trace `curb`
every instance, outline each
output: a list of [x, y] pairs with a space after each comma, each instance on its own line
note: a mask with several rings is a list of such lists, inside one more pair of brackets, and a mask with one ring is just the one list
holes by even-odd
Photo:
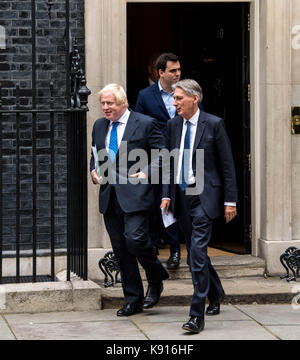
[[[230, 304], [234, 305], [235, 304], [245, 305], [246, 304], [291, 304], [293, 299], [295, 295], [290, 293], [276, 293], [272, 294], [238, 294], [226, 295], [222, 303], [225, 305]], [[169, 296], [165, 295], [167, 296], [162, 296], [159, 303], [158, 307], [167, 306], [190, 306], [191, 302], [191, 295]], [[121, 308], [124, 304], [124, 297], [116, 297], [102, 296], [102, 309], [116, 309]]]

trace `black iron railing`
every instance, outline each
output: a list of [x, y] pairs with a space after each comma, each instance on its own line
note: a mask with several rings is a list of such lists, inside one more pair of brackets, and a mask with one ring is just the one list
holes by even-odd
[[[61, 254], [64, 246], [66, 248], [67, 262], [67, 281], [73, 272], [86, 281], [88, 276], [87, 255], [87, 156], [86, 127], [87, 99], [90, 92], [87, 88], [78, 50], [75, 39], [70, 57], [71, 64], [70, 79], [70, 96], [68, 100], [69, 106], [64, 109], [56, 109], [53, 93], [53, 84], [50, 83], [49, 109], [22, 109], [20, 105], [19, 86], [16, 87], [15, 107], [12, 111], [2, 108], [1, 87], [0, 85], [0, 283], [7, 282], [7, 277], [3, 276], [3, 261], [7, 258], [14, 258], [15, 264], [14, 282], [21, 282], [23, 277], [29, 274], [22, 274], [21, 261], [24, 256], [32, 258], [32, 281], [37, 282], [41, 276], [55, 282], [55, 262], [57, 254]], [[38, 274], [37, 260], [41, 254], [50, 256], [50, 269], [42, 269], [42, 274]], [[56, 221], [64, 218], [63, 203], [64, 197], [66, 206], [66, 231], [62, 230], [63, 226], [59, 227], [63, 234], [58, 234]], [[59, 125], [65, 129], [66, 139], [66, 144], [61, 147], [60, 132], [55, 128]], [[57, 240], [59, 236], [67, 238], [57, 244]], [[41, 241], [43, 233], [45, 227], [45, 241]], [[41, 201], [42, 196], [46, 196], [46, 201]], [[42, 218], [46, 225], [41, 224]], [[65, 187], [66, 191], [60, 189]]]
[[87, 280], [88, 267], [87, 266], [87, 174], [86, 131], [86, 110], [79, 111], [71, 111], [67, 114], [68, 118], [68, 168], [68, 231], [68, 249], [67, 280], [70, 280], [70, 272], [73, 272], [85, 280]]
[[285, 269], [286, 270], [286, 274], [282, 275], [280, 279], [286, 279], [288, 282], [295, 281], [300, 277], [300, 249], [296, 249], [298, 248], [291, 246], [293, 247], [288, 247], [285, 251], [280, 257], [280, 261], [282, 265]]

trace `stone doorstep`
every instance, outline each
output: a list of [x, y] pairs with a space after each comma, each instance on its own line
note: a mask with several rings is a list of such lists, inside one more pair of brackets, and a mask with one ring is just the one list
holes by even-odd
[[[254, 304], [252, 303], [262, 304], [275, 303], [290, 304], [295, 295], [295, 291], [300, 292], [300, 284], [295, 282], [289, 283], [283, 280], [278, 277], [274, 278], [254, 277], [244, 277], [246, 278], [226, 279], [222, 279], [222, 283], [226, 294], [223, 304]], [[190, 305], [193, 289], [192, 280], [181, 279], [179, 280], [168, 280], [164, 281], [164, 289], [158, 306], [186, 306]], [[113, 288], [102, 288], [102, 309], [118, 308], [124, 305], [123, 291], [120, 284]], [[145, 290], [148, 284], [145, 281], [144, 288]]]
[[34, 283], [10, 284], [0, 285], [0, 313], [34, 313], [68, 311], [84, 311], [97, 310], [101, 309], [101, 287], [92, 281], [85, 281], [74, 278], [69, 282], [65, 281]]
[[[35, 313], [69, 311], [88, 311], [104, 309], [112, 309], [121, 307], [124, 301], [122, 289], [120, 284], [113, 288], [106, 288], [90, 280], [86, 281], [80, 280], [75, 277], [69, 282], [63, 280], [57, 282], [12, 284], [0, 285], [0, 313]], [[223, 303], [240, 304], [246, 304], [257, 303], [261, 304], [272, 303], [291, 303], [296, 291], [300, 292], [300, 283], [289, 283], [276, 277], [277, 278], [251, 277], [244, 278], [228, 279], [222, 279], [226, 295]], [[179, 280], [170, 280], [164, 281], [164, 290], [158, 306], [189, 306], [193, 292], [193, 287], [191, 279], [181, 279]], [[145, 281], [144, 287], [146, 290], [147, 284]]]
[[[238, 255], [234, 256], [214, 256], [210, 257], [212, 263], [221, 278], [232, 278], [254, 276], [263, 276], [265, 272], [265, 260], [260, 258], [249, 255]], [[186, 258], [182, 258], [179, 269], [172, 270], [168, 270], [170, 276], [170, 280], [185, 279], [191, 279], [191, 274], [189, 270], [189, 266], [187, 265]], [[141, 276], [143, 281], [146, 281], [145, 273], [142, 267], [140, 267]], [[161, 260], [164, 265], [166, 268], [166, 260]]]

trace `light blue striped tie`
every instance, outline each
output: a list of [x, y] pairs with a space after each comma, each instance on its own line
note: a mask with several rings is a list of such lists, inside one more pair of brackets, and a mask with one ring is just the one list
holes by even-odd
[[182, 158], [181, 177], [181, 182], [179, 186], [183, 192], [184, 191], [188, 185], [187, 183], [188, 179], [189, 168], [190, 150], [190, 121], [187, 121], [186, 124], [187, 127], [184, 142], [184, 149]]
[[118, 151], [118, 142], [117, 131], [117, 127], [119, 124], [119, 122], [113, 122], [110, 136], [109, 151], [109, 155], [111, 159], [112, 162], [114, 162], [116, 155]]

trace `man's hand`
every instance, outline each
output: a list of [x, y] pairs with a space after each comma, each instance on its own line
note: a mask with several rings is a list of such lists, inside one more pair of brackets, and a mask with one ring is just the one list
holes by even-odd
[[142, 172], [138, 172], [138, 173], [133, 174], [128, 177], [143, 179], [147, 179], [147, 178], [146, 174]]
[[101, 186], [103, 179], [103, 177], [101, 176], [99, 177], [96, 171], [97, 170], [93, 170], [91, 174], [92, 178], [94, 184], [100, 184]]
[[237, 214], [237, 210], [235, 206], [224, 206], [225, 211], [225, 215], [224, 216], [226, 220], [226, 223], [230, 222]]
[[165, 207], [166, 215], [168, 215], [168, 213], [171, 201], [166, 199], [163, 199], [161, 203], [160, 208], [161, 209]]

